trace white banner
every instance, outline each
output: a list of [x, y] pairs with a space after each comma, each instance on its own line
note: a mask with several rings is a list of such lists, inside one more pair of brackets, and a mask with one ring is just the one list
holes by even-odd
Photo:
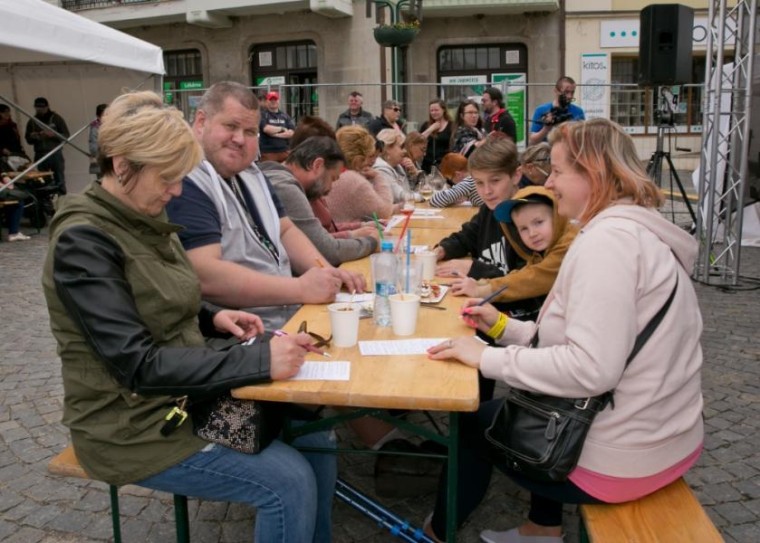
[[583, 53], [581, 57], [581, 105], [584, 110], [586, 119], [601, 117], [610, 118], [610, 89], [608, 85], [609, 79], [609, 55], [605, 53]]

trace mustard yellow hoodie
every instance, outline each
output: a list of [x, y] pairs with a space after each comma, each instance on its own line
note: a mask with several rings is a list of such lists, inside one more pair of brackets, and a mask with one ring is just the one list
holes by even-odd
[[544, 195], [553, 202], [553, 236], [551, 244], [543, 253], [532, 251], [525, 246], [515, 228], [513, 223], [500, 223], [501, 227], [506, 239], [517, 253], [527, 263], [523, 267], [509, 272], [506, 276], [488, 279], [492, 293], [507, 284], [508, 288], [493, 301], [502, 303], [511, 302], [547, 295], [553, 285], [564, 257], [578, 231], [577, 227], [571, 224], [558, 214], [554, 194], [543, 186], [529, 186], [517, 191], [512, 199], [520, 199], [532, 194]]

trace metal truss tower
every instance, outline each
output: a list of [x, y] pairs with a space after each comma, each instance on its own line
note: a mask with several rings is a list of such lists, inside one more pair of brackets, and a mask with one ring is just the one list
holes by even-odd
[[[697, 233], [700, 244], [699, 258], [694, 270], [695, 279], [714, 284], [737, 284], [739, 273], [744, 197], [748, 170], [750, 124], [750, 106], [752, 94], [752, 75], [757, 27], [757, 0], [738, 0], [730, 3], [726, 0], [709, 0], [707, 49], [703, 120], [703, 143], [700, 163], [699, 194], [699, 208], [697, 216]], [[726, 50], [732, 43], [734, 48], [733, 63], [725, 62]]]

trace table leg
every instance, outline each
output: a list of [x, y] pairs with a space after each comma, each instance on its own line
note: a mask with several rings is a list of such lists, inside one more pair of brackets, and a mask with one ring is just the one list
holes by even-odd
[[449, 442], [448, 450], [447, 479], [447, 510], [446, 541], [449, 543], [455, 543], [456, 539], [457, 521], [458, 464], [459, 444], [458, 433], [459, 435], [459, 412], [449, 412], [449, 432], [448, 436]]

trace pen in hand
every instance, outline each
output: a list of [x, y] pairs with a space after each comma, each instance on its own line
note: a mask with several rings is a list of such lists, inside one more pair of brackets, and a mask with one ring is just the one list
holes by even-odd
[[[328, 353], [320, 350], [316, 347], [310, 344], [306, 345], [301, 345], [301, 347], [310, 352], [329, 358], [332, 356]], [[275, 330], [273, 333], [274, 335], [279, 337], [288, 336], [287, 332], [280, 330]]]
[[500, 294], [508, 288], [508, 285], [506, 285], [489, 295], [473, 306], [468, 307], [462, 310], [462, 314], [466, 315], [471, 313], [470, 312], [471, 307], [475, 307], [482, 306], [490, 302], [496, 298]]

